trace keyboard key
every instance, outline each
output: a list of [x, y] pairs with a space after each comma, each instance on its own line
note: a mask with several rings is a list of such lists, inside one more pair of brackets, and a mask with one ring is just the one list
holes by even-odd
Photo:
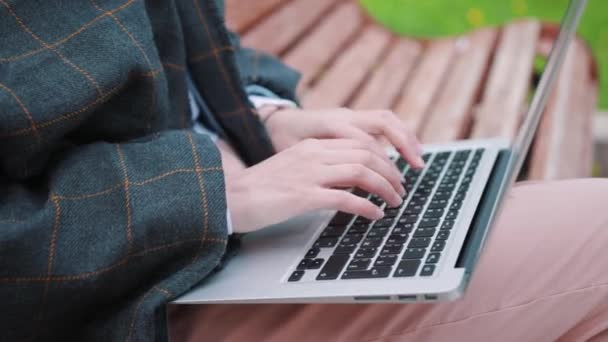
[[369, 227], [368, 225], [352, 225], [347, 232], [347, 235], [360, 234], [364, 234], [368, 231]]
[[422, 204], [417, 204], [413, 205], [408, 205], [405, 210], [404, 213], [404, 215], [418, 214], [421, 213], [424, 208], [424, 205]]
[[354, 215], [347, 213], [341, 212], [337, 212], [329, 224], [329, 226], [344, 226], [348, 225], [354, 216]]
[[367, 237], [380, 237], [382, 238], [388, 234], [389, 229], [388, 227], [384, 227], [380, 229], [374, 229], [370, 231], [367, 235]]
[[389, 276], [392, 269], [390, 266], [374, 266], [372, 269], [363, 271], [345, 271], [341, 279], [353, 279], [374, 278], [385, 278]]
[[325, 265], [321, 270], [318, 275], [316, 279], [319, 280], [332, 280], [337, 278], [344, 267], [348, 261], [350, 257], [349, 255], [332, 255], [327, 261]]
[[436, 240], [447, 240], [449, 238], [450, 232], [449, 230], [444, 230], [440, 231], [436, 238]]
[[435, 264], [438, 262], [441, 255], [441, 253], [437, 252], [433, 252], [435, 253], [430, 253], [427, 258], [426, 261], [427, 264]]
[[388, 238], [386, 243], [389, 244], [404, 244], [408, 237], [408, 234], [398, 234], [392, 233]]
[[401, 245], [396, 245], [389, 244], [385, 245], [380, 254], [383, 255], [396, 255], [400, 254], [403, 249], [403, 246]]
[[346, 226], [327, 226], [323, 231], [321, 235], [321, 237], [339, 237], [343, 234], [346, 229]]
[[418, 228], [414, 233], [413, 237], [418, 238], [431, 237], [435, 235], [436, 229], [434, 228]]
[[360, 248], [356, 251], [355, 255], [355, 259], [360, 259], [373, 258], [376, 254], [378, 250], [377, 248]]
[[447, 214], [445, 218], [447, 220], [455, 220], [458, 214], [458, 211], [450, 210]]
[[306, 257], [309, 258], [314, 258], [319, 254], [320, 250], [319, 248], [312, 248], [306, 253]]
[[410, 234], [413, 229], [414, 224], [408, 224], [406, 225], [401, 226], [397, 226], [393, 229], [392, 233], [395, 234]]
[[415, 276], [419, 267], [422, 261], [418, 260], [404, 260], [400, 262], [399, 263], [395, 272], [393, 276], [396, 277], [410, 277]]
[[444, 210], [442, 209], [432, 209], [430, 208], [425, 211], [423, 218], [439, 218], [443, 216], [444, 212]]
[[385, 218], [393, 218], [399, 215], [401, 208], [391, 208], [384, 210]]
[[469, 155], [471, 154], [471, 150], [463, 150], [455, 153], [454, 160], [464, 160], [468, 159]]
[[288, 279], [289, 282], [295, 282], [301, 280], [301, 279], [305, 273], [305, 272], [301, 270], [297, 270], [292, 273]]
[[373, 221], [369, 219], [364, 217], [357, 217], [353, 224], [353, 225], [364, 224], [368, 224], [372, 222]]
[[439, 200], [433, 200], [429, 205], [429, 209], [442, 209], [446, 207], [449, 201], [446, 199], [443, 199]]
[[409, 245], [408, 243], [408, 248], [424, 248], [429, 246], [432, 240], [431, 238], [412, 238], [410, 241]]
[[424, 248], [408, 248], [404, 253], [402, 259], [419, 259], [423, 258], [426, 251], [426, 249]]
[[444, 240], [438, 240], [434, 242], [432, 248], [431, 247], [431, 252], [442, 252], [445, 247], [446, 241]]
[[381, 238], [371, 238], [369, 237], [362, 241], [361, 247], [366, 248], [375, 247], [379, 247], [382, 243], [383, 239]]
[[373, 227], [389, 227], [393, 225], [394, 219], [393, 217], [386, 217], [379, 220], [374, 223]]
[[442, 199], [449, 200], [451, 196], [451, 192], [439, 191], [435, 193], [433, 197], [433, 200], [440, 200]]
[[334, 250], [333, 254], [348, 254], [346, 255], [353, 253], [357, 247], [357, 244], [341, 244]]
[[434, 273], [435, 267], [436, 266], [432, 264], [428, 264], [423, 266], [421, 272], [420, 271], [420, 276], [430, 276]]
[[436, 218], [422, 218], [418, 226], [422, 228], [433, 228], [438, 226], [440, 220]]
[[312, 261], [312, 259], [303, 259], [299, 264], [298, 263], [297, 270], [305, 270], [309, 267], [308, 266]]
[[347, 235], [342, 238], [341, 243], [346, 244], [357, 244], [363, 239], [363, 235], [361, 234], [350, 234], [352, 235]]
[[453, 220], [445, 220], [442, 225], [440, 229], [443, 230], [451, 230], [453, 228], [455, 221]]
[[309, 269], [317, 269], [321, 268], [322, 265], [325, 260], [321, 258], [316, 258], [318, 259], [313, 259], [311, 263], [309, 263], [308, 268]]
[[312, 248], [327, 248], [334, 247], [338, 242], [338, 238], [336, 237], [330, 237], [326, 238], [319, 238], [315, 243]]
[[390, 266], [394, 265], [398, 257], [398, 255], [381, 255], [383, 254], [379, 255], [374, 264], [376, 266]]
[[351, 271], [358, 270], [367, 270], [367, 269], [371, 262], [371, 259], [353, 259], [347, 267], [347, 270]]

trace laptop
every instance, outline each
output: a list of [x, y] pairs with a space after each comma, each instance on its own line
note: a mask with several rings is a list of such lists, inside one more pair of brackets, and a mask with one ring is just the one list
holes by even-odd
[[388, 208], [380, 197], [360, 190], [354, 192], [384, 208], [385, 217], [376, 221], [340, 212], [319, 212], [311, 213], [242, 237], [239, 252], [227, 262], [221, 270], [208, 277], [198, 286], [176, 300], [173, 304], [216, 303], [350, 303], [364, 302], [399, 303], [453, 300], [464, 294], [485, 241], [507, 193], [515, 181], [521, 169], [551, 90], [585, 5], [586, 0], [571, 0], [561, 24], [561, 28], [522, 125], [514, 142], [496, 139], [463, 141], [425, 146], [425, 169], [415, 170], [393, 152], [393, 160], [402, 172], [407, 195], [399, 208]]

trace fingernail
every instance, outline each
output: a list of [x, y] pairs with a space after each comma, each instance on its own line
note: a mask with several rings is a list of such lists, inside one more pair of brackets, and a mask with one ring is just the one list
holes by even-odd
[[394, 198], [394, 202], [396, 204], [392, 206], [394, 207], [399, 207], [402, 203], [403, 201], [401, 197], [397, 195]]
[[423, 159], [420, 157], [417, 158], [417, 164], [421, 167], [419, 168], [423, 168], [425, 167], [425, 163]]
[[405, 189], [402, 184], [401, 186], [400, 184], [399, 194], [401, 197], [401, 198], [405, 197], [406, 193]]

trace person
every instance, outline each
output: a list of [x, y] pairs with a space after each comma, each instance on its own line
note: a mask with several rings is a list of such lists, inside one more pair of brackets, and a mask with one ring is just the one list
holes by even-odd
[[429, 305], [243, 305], [170, 307], [166, 304], [200, 282], [214, 270], [224, 255], [230, 234], [250, 232], [303, 213], [319, 209], [335, 209], [372, 218], [382, 217], [381, 209], [341, 189], [356, 186], [381, 195], [391, 206], [399, 205], [404, 194], [399, 176], [377, 141], [389, 140], [412, 166], [422, 167], [420, 142], [391, 112], [384, 110], [361, 112], [339, 109], [313, 111], [298, 108], [295, 93], [298, 74], [272, 57], [240, 47], [238, 39], [223, 24], [223, 3], [218, 0], [171, 1], [95, 0], [71, 3], [67, 12], [64, 3], [0, 0], [0, 222], [0, 298], [2, 302], [2, 338], [8, 341], [27, 340], [167, 340], [181, 341], [432, 340], [564, 340], [607, 339], [608, 319], [608, 260], [603, 255], [608, 236], [603, 200], [608, 194], [608, 181], [580, 180], [519, 185], [512, 191], [464, 299], [455, 302]]

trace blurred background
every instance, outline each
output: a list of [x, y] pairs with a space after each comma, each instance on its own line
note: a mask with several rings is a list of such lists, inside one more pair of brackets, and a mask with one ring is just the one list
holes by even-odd
[[[392, 31], [410, 36], [426, 38], [461, 34], [482, 26], [499, 26], [520, 17], [538, 17], [544, 22], [559, 22], [568, 4], [568, 0], [422, 0], [360, 0], [363, 6], [372, 17]], [[599, 107], [608, 111], [608, 0], [589, 0], [581, 23], [578, 32], [590, 46], [600, 69], [600, 90]]]

